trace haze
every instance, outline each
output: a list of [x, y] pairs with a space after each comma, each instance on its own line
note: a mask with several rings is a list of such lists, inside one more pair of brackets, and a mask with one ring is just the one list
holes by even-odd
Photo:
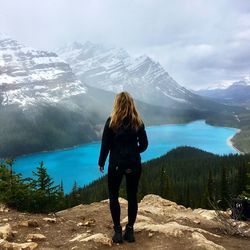
[[39, 49], [52, 50], [71, 42], [76, 41], [84, 42], [89, 41], [100, 43], [110, 44], [127, 49], [131, 55], [146, 54], [159, 61], [176, 81], [187, 88], [197, 89], [241, 79], [250, 73], [250, 1], [246, 0], [237, 1], [231, 0], [143, 0], [28, 0], [0, 0], [0, 31], [25, 44]]

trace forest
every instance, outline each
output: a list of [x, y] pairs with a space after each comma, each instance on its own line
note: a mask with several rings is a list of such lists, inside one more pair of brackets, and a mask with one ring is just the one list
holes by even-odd
[[[240, 196], [250, 197], [250, 154], [230, 154], [221, 156], [206, 152], [196, 148], [188, 147], [179, 147], [158, 158], [143, 163], [142, 168], [142, 174], [139, 186], [138, 195], [138, 202], [147, 194], [156, 194], [166, 199], [173, 201], [186, 207], [214, 209], [215, 208], [224, 209], [231, 208], [233, 199]], [[45, 212], [56, 211], [74, 206], [80, 204], [87, 204], [108, 198], [107, 181], [107, 175], [104, 176], [83, 187], [79, 187], [75, 182], [69, 194], [64, 194], [63, 189], [63, 182], [56, 186], [53, 180], [48, 174], [45, 166], [43, 162], [33, 171], [33, 178], [24, 178], [19, 174], [13, 172], [13, 168], [14, 160], [7, 159], [0, 164], [0, 201], [12, 207], [22, 211], [37, 212]], [[124, 177], [120, 191], [120, 196], [126, 198], [125, 179]]]

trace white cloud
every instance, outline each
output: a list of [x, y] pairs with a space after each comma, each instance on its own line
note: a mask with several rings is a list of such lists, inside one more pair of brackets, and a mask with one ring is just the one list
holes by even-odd
[[84, 41], [89, 41], [113, 44], [126, 48], [134, 54], [146, 53], [163, 64], [167, 71], [178, 81], [185, 86], [197, 88], [221, 81], [240, 78], [244, 75], [249, 74], [250, 64], [250, 42], [250, 2], [246, 0], [236, 1], [230, 0], [143, 0], [37, 0], [0, 0], [0, 31], [8, 33], [13, 37], [30, 46], [45, 49], [53, 49], [75, 40]]

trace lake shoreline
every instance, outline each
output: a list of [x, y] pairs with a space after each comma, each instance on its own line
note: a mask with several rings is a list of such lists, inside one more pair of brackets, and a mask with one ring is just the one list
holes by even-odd
[[[83, 143], [78, 144], [66, 147], [53, 149], [49, 150], [45, 150], [33, 152], [16, 156], [15, 159], [18, 158], [26, 157], [32, 155], [43, 153], [48, 153], [62, 151], [70, 150], [84, 145], [99, 143], [102, 140], [97, 140], [95, 141], [94, 141]], [[156, 125], [147, 126], [146, 128], [152, 128], [158, 126], [168, 126], [177, 125], [181, 126], [196, 122], [202, 121], [206, 124], [213, 127], [229, 128], [233, 128], [233, 127], [220, 126], [216, 125], [209, 124], [205, 119], [198, 119], [196, 120], [191, 121], [184, 123], [171, 123]], [[241, 130], [237, 128], [235, 128], [233, 129], [237, 129], [237, 132], [233, 135], [228, 138], [226, 142], [227, 142], [228, 146], [232, 147], [234, 150], [241, 154], [243, 154], [243, 152], [238, 149], [238, 148], [234, 146], [232, 140], [237, 134], [241, 132]]]
[[[44, 162], [47, 168], [48, 172], [55, 181], [56, 184], [63, 180], [65, 192], [70, 192], [75, 181], [81, 186], [86, 185], [102, 176], [97, 167], [101, 141], [96, 140], [91, 142], [72, 146], [73, 147], [66, 147], [63, 149], [57, 149], [52, 151], [48, 150], [18, 157], [17, 156], [14, 170], [26, 177], [30, 177], [35, 165], [36, 166], [42, 161]], [[168, 124], [164, 126], [154, 126], [146, 127], [149, 143], [149, 149], [141, 155], [142, 162], [144, 162], [160, 157], [175, 148], [183, 146], [189, 146], [219, 155], [232, 154], [237, 154], [237, 153], [230, 143], [230, 137], [235, 134], [238, 130], [234, 128], [223, 128], [206, 124], [202, 119], [190, 123], [173, 125]], [[107, 163], [105, 169], [107, 170]]]
[[238, 129], [238, 130], [234, 135], [230, 136], [227, 140], [227, 144], [234, 149], [237, 153], [242, 154], [244, 154], [244, 152], [240, 151], [234, 144], [232, 140], [237, 134], [241, 132], [241, 129]]

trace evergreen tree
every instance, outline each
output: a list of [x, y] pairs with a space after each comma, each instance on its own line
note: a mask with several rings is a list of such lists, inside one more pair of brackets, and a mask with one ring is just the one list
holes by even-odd
[[214, 180], [212, 176], [212, 172], [210, 168], [209, 171], [207, 185], [207, 205], [209, 208], [213, 208], [213, 207], [215, 203], [215, 184]]
[[25, 180], [23, 180], [21, 175], [20, 174], [16, 174], [14, 173], [12, 168], [14, 163], [14, 159], [8, 159], [3, 163], [2, 161], [0, 164], [0, 201], [6, 204], [11, 207], [21, 210], [29, 210], [30, 206], [31, 199], [31, 192], [29, 188], [29, 185], [25, 183]]
[[47, 172], [47, 170], [42, 161], [38, 167], [37, 167], [36, 171], [37, 172], [33, 171], [33, 176], [36, 177], [31, 179], [31, 184], [34, 191], [34, 200], [33, 207], [34, 211], [46, 212], [53, 211], [57, 206], [57, 202], [63, 197], [60, 193], [60, 188], [58, 185], [54, 185], [54, 182]]
[[161, 168], [160, 174], [159, 189], [158, 193], [162, 198], [169, 199], [170, 201], [171, 197], [170, 185], [170, 179], [167, 173], [167, 172], [163, 166]]
[[227, 176], [226, 168], [223, 164], [221, 171], [221, 185], [220, 183], [221, 190], [221, 194], [220, 192], [221, 197], [219, 206], [223, 209], [224, 209], [224, 210], [228, 208], [229, 204], [229, 198], [230, 200], [229, 191]]
[[190, 187], [189, 183], [187, 183], [186, 190], [185, 205], [186, 207], [190, 207], [192, 203], [191, 198], [190, 191]]
[[243, 195], [249, 198], [250, 198], [250, 162], [248, 162], [246, 169], [247, 169], [246, 174], [246, 184], [244, 192], [243, 190]]
[[236, 181], [237, 183], [237, 191], [236, 189], [237, 194], [241, 194], [245, 189], [247, 184], [246, 181], [247, 183], [247, 165], [243, 164], [241, 164], [238, 166], [237, 173]]
[[71, 193], [70, 193], [68, 197], [69, 197], [68, 201], [70, 204], [70, 206], [75, 206], [81, 203], [80, 200], [79, 188], [77, 183], [75, 180], [74, 182]]

